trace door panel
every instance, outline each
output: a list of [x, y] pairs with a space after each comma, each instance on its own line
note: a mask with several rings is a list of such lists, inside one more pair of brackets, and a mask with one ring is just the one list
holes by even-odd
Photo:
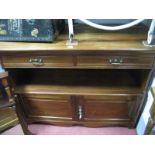
[[36, 98], [36, 95], [33, 99], [33, 97], [26, 97], [22, 96], [23, 104], [24, 108], [25, 106], [27, 116], [30, 117], [38, 117], [48, 119], [53, 119], [72, 120], [74, 113], [73, 115], [72, 103], [70, 98], [65, 96], [63, 98], [63, 95], [59, 97], [59, 95], [51, 95], [50, 97], [46, 98]]
[[83, 120], [88, 121], [107, 121], [105, 120], [112, 121], [132, 121], [135, 116], [135, 114], [138, 104], [137, 106], [137, 102], [140, 103], [137, 99], [137, 96], [121, 96], [113, 95], [115, 96], [109, 95], [111, 96], [87, 96], [81, 97], [80, 102], [81, 104], [82, 102], [83, 112]]

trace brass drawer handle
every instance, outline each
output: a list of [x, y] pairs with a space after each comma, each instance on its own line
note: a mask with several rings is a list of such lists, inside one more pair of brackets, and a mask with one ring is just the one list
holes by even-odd
[[42, 66], [43, 64], [43, 59], [41, 58], [30, 58], [29, 62], [33, 64], [35, 66]]
[[79, 119], [80, 120], [81, 120], [83, 116], [83, 112], [82, 107], [80, 104], [78, 107]]
[[111, 58], [113, 59], [109, 59], [109, 63], [113, 65], [119, 65], [123, 63], [123, 59], [121, 58]]

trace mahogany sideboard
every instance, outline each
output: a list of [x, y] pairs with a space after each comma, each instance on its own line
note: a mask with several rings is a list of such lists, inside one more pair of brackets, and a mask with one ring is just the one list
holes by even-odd
[[129, 29], [116, 32], [111, 32], [96, 30], [89, 28], [75, 26], [75, 38], [78, 44], [74, 45], [70, 45], [66, 44], [67, 40], [67, 34], [61, 34], [54, 43], [30, 43], [8, 42], [0, 42], [0, 59], [2, 67], [9, 72], [10, 79], [12, 83], [12, 90], [15, 98], [17, 114], [25, 134], [31, 134], [28, 128], [28, 124], [35, 123], [48, 123], [61, 126], [82, 125], [89, 127], [116, 126], [124, 126], [132, 128], [135, 128], [145, 104], [147, 97], [147, 93], [150, 88], [153, 77], [155, 68], [154, 63], [155, 51], [155, 47], [144, 46], [143, 43], [147, 37], [147, 31], [145, 27], [141, 26], [137, 26]]

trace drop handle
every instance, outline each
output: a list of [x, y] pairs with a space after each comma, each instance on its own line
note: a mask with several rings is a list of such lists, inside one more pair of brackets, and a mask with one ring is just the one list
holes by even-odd
[[30, 58], [29, 62], [33, 64], [35, 66], [42, 66], [43, 64], [43, 59], [41, 58]]
[[123, 59], [121, 58], [111, 58], [110, 60], [109, 58], [109, 63], [113, 65], [119, 65], [123, 63]]
[[83, 116], [83, 112], [81, 104], [80, 106], [79, 104], [78, 108], [79, 120], [81, 120]]

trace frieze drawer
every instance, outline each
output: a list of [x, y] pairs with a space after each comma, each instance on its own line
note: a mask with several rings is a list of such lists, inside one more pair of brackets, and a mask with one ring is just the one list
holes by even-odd
[[3, 64], [5, 68], [50, 68], [50, 67], [54, 68], [55, 67], [59, 68], [59, 67], [63, 68], [68, 67], [72, 67], [73, 65], [73, 60], [72, 56], [16, 56], [18, 57], [10, 56], [5, 56], [1, 59], [3, 60]]
[[128, 68], [143, 69], [148, 69], [152, 67], [153, 61], [153, 57], [134, 56], [78, 56], [77, 59], [77, 65], [78, 67], [97, 68], [117, 68], [124, 69]]

